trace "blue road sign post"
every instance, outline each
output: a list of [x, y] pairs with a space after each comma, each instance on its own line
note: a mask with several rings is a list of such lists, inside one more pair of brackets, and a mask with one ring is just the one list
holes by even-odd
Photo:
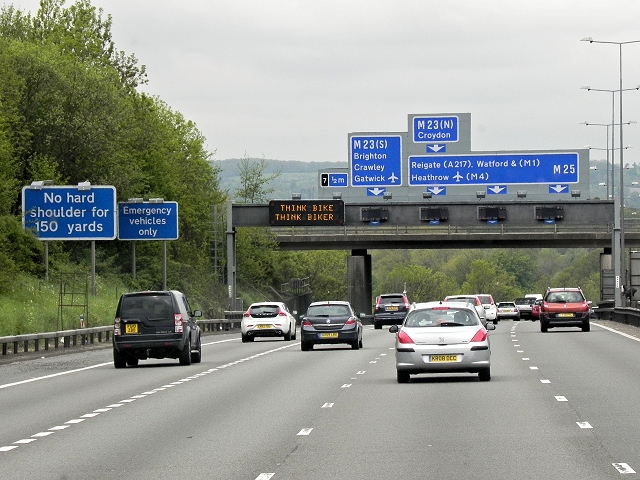
[[115, 186], [91, 186], [86, 187], [72, 186], [45, 186], [38, 188], [26, 185], [22, 190], [23, 222], [24, 227], [33, 231], [37, 238], [44, 241], [49, 240], [113, 240], [116, 236], [116, 197]]
[[574, 152], [565, 153], [531, 153], [479, 154], [434, 156], [409, 156], [408, 177], [410, 186], [441, 185], [502, 185], [525, 184], [571, 184], [579, 182], [579, 154]]
[[123, 240], [176, 240], [178, 237], [178, 202], [149, 203], [122, 202], [118, 204], [118, 239]]
[[400, 135], [381, 136], [373, 135], [351, 135], [350, 140], [350, 156], [351, 186], [370, 187], [400, 186], [402, 182], [402, 139]]

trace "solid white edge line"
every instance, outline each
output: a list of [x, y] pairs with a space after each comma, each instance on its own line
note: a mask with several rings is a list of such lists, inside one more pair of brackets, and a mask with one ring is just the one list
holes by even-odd
[[633, 336], [606, 326], [596, 323], [591, 322], [593, 323], [592, 324], [609, 331], [630, 339], [636, 341], [640, 342], [640, 338], [639, 338]]

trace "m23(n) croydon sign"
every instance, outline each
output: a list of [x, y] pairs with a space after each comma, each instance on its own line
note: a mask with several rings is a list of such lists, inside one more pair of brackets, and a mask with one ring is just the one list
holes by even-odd
[[113, 240], [116, 236], [116, 199], [115, 186], [92, 186], [88, 189], [82, 190], [78, 187], [64, 186], [48, 186], [40, 188], [32, 188], [26, 185], [22, 190], [23, 220], [24, 227], [32, 230], [40, 240]]

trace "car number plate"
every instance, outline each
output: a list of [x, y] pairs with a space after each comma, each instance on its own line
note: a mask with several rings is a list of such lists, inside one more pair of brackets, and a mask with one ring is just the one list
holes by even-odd
[[458, 360], [458, 356], [456, 355], [431, 355], [430, 359], [432, 363], [446, 363], [457, 362]]
[[560, 313], [559, 312], [558, 317], [574, 317], [574, 314], [572, 313]]
[[272, 328], [272, 325], [268, 324], [258, 324], [257, 327], [259, 329], [267, 329]]
[[138, 329], [138, 324], [136, 323], [132, 324], [126, 324], [125, 327], [125, 333], [128, 334], [138, 334], [139, 330]]
[[386, 309], [388, 311], [398, 311], [398, 306], [387, 306]]
[[322, 338], [338, 338], [338, 334], [337, 332], [335, 333], [321, 333], [320, 336]]

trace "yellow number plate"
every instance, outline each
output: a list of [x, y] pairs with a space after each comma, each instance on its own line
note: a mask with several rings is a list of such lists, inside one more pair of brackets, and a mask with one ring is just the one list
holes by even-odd
[[138, 324], [136, 323], [132, 324], [126, 324], [125, 327], [125, 333], [128, 334], [138, 334]]
[[324, 333], [320, 334], [321, 339], [322, 338], [338, 338], [338, 333]]
[[444, 363], [457, 362], [458, 360], [458, 356], [456, 355], [431, 355], [431, 362], [434, 363]]
[[574, 314], [572, 313], [560, 313], [559, 312], [558, 317], [574, 317]]
[[398, 311], [398, 306], [387, 306], [386, 309], [388, 311]]
[[272, 325], [268, 324], [258, 324], [256, 328], [261, 329], [268, 329], [272, 328]]

